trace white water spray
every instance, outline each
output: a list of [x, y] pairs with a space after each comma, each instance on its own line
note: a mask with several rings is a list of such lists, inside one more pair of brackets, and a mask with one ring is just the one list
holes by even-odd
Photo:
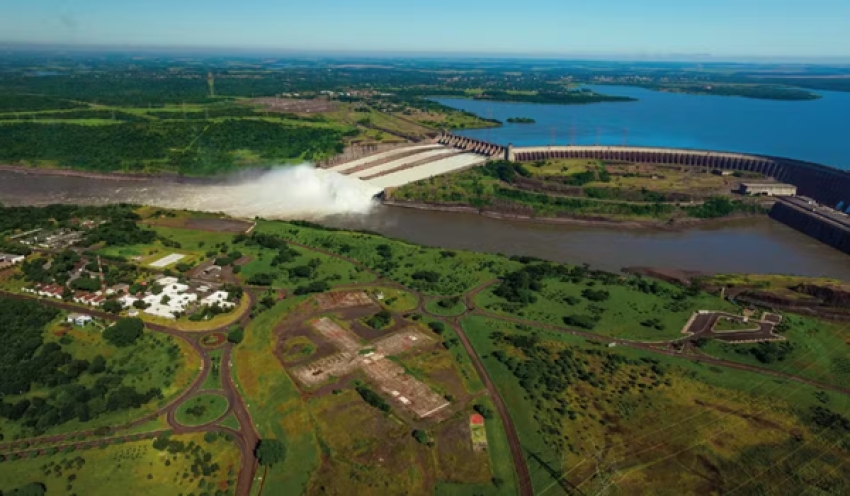
[[174, 185], [157, 194], [149, 190], [140, 194], [142, 203], [153, 204], [164, 207], [224, 213], [237, 217], [249, 218], [257, 216], [273, 219], [313, 219], [338, 214], [368, 214], [376, 204], [374, 196], [382, 190], [361, 180], [323, 169], [319, 169], [309, 164], [276, 168], [249, 179], [240, 179], [230, 183], [203, 185]]

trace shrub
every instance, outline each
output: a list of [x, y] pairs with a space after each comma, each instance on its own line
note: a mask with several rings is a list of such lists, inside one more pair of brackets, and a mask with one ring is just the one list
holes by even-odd
[[577, 327], [589, 330], [593, 329], [598, 321], [598, 317], [591, 316], [585, 315], [571, 315], [563, 317], [563, 321], [565, 325]]

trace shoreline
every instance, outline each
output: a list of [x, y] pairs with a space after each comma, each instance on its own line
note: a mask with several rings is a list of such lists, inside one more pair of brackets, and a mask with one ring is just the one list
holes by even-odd
[[390, 207], [404, 208], [427, 211], [448, 212], [473, 214], [495, 219], [519, 221], [544, 224], [554, 224], [609, 228], [620, 228], [634, 230], [650, 230], [674, 232], [678, 232], [693, 228], [716, 226], [738, 221], [748, 220], [769, 219], [768, 215], [738, 215], [714, 219], [690, 219], [686, 221], [673, 223], [654, 221], [598, 219], [591, 219], [572, 217], [537, 217], [484, 210], [468, 205], [440, 205], [417, 202], [401, 202], [394, 200], [383, 200], [381, 204]]
[[125, 173], [116, 171], [112, 172], [94, 172], [60, 168], [45, 168], [17, 165], [0, 164], [0, 171], [15, 173], [24, 175], [47, 176], [74, 177], [92, 179], [122, 181], [138, 181], [156, 179], [178, 179], [187, 177], [174, 174], [159, 173], [155, 174]]

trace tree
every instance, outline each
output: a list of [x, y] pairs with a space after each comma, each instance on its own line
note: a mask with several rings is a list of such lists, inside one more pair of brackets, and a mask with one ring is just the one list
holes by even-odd
[[228, 332], [227, 336], [227, 340], [233, 344], [237, 344], [241, 343], [244, 338], [244, 330], [240, 327], [234, 327]]
[[142, 335], [144, 328], [144, 324], [142, 320], [137, 318], [121, 318], [112, 326], [103, 331], [103, 337], [114, 346], [121, 347], [125, 347], [133, 345]]
[[493, 410], [489, 407], [485, 405], [480, 404], [476, 404], [473, 408], [476, 412], [483, 416], [486, 419], [492, 419], [494, 415]]
[[276, 439], [261, 439], [258, 442], [254, 452], [259, 464], [265, 466], [272, 466], [283, 461], [285, 458], [285, 447], [282, 442]]
[[26, 485], [19, 488], [13, 490], [8, 493], [9, 496], [42, 496], [46, 494], [46, 488], [44, 484], [40, 483], [31, 483]]
[[114, 314], [120, 313], [123, 308], [122, 304], [118, 300], [112, 299], [104, 302], [102, 306], [102, 309], [107, 312]]
[[424, 431], [416, 429], [418, 430], [414, 430], [412, 434], [415, 439], [421, 444], [429, 446], [433, 444], [427, 433]]

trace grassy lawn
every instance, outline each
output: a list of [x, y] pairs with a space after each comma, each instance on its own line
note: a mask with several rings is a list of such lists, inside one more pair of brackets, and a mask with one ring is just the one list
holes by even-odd
[[[239, 451], [235, 444], [220, 437], [209, 443], [202, 433], [173, 436], [169, 439], [182, 445], [180, 452], [171, 453], [153, 448], [151, 440], [125, 442], [100, 448], [73, 451], [7, 461], [0, 463], [0, 491], [10, 495], [12, 490], [31, 483], [39, 483], [45, 486], [49, 495], [65, 495], [126, 494], [130, 486], [134, 494], [173, 495], [195, 493], [218, 489], [233, 490], [239, 468]], [[205, 477], [199, 470], [217, 463], [217, 469]], [[203, 461], [208, 455], [210, 461]]]
[[[271, 266], [276, 253], [276, 251], [254, 247], [247, 247], [239, 246], [239, 250], [246, 254], [254, 256], [254, 260], [245, 265], [240, 272], [240, 279], [248, 282], [253, 275], [262, 273], [274, 275], [274, 288], [294, 288], [318, 280], [328, 281], [331, 286], [358, 283], [370, 282], [374, 280], [374, 275], [361, 269], [347, 261], [310, 250], [297, 247], [291, 247], [298, 255], [289, 262], [275, 266]], [[308, 265], [313, 260], [318, 260], [313, 264], [318, 264], [310, 276], [299, 277], [291, 273], [291, 269]]]
[[[681, 338], [682, 329], [694, 311], [702, 309], [733, 312], [738, 309], [729, 302], [705, 293], [680, 299], [682, 290], [666, 283], [657, 282], [657, 293], [645, 292], [617, 277], [611, 284], [585, 278], [578, 280], [546, 278], [540, 291], [535, 293], [536, 301], [527, 305], [512, 304], [495, 294], [496, 285], [477, 295], [476, 305], [493, 312], [557, 326], [571, 327], [594, 332], [611, 337], [634, 340], [657, 341]], [[590, 316], [598, 319], [592, 329], [582, 329], [574, 324], [566, 324], [564, 318], [572, 316]], [[603, 301], [592, 301], [593, 293], [607, 294]]]
[[221, 359], [223, 350], [219, 349], [209, 351], [210, 359], [211, 357], [212, 368], [201, 388], [204, 390], [220, 390], [222, 387], [222, 380], [220, 371]]
[[[708, 342], [701, 350], [709, 355], [728, 360], [796, 375], [806, 378], [843, 387], [850, 387], [850, 330], [850, 325], [822, 321], [812, 318], [786, 314], [784, 320], [789, 329], [781, 333], [787, 340], [790, 349], [780, 359], [778, 354], [772, 361], [766, 362], [758, 359], [757, 354], [753, 353], [761, 345], [747, 344], [729, 344], [714, 340]], [[777, 342], [772, 346], [786, 346], [784, 342]]]
[[236, 430], [240, 430], [240, 424], [236, 416], [231, 414], [223, 420], [221, 421], [221, 425]]
[[737, 332], [749, 330], [757, 330], [758, 326], [750, 322], [744, 322], [739, 320], [722, 317], [718, 319], [713, 327], [713, 331], [718, 332]]
[[418, 305], [418, 300], [415, 295], [405, 291], [392, 288], [377, 287], [367, 289], [368, 293], [374, 297], [379, 293], [383, 295], [383, 299], [378, 300], [381, 306], [389, 311], [402, 313], [411, 311], [416, 309]]
[[[505, 399], [528, 456], [535, 492], [568, 494], [554, 478], [563, 477], [586, 494], [594, 494], [608, 487], [617, 492], [667, 494], [725, 492], [743, 483], [747, 493], [781, 490], [796, 494], [822, 476], [822, 487], [847, 487], [847, 474], [831, 471], [845, 456], [831, 440], [822, 437], [824, 429], [810, 420], [813, 407], [825, 407], [834, 412], [843, 412], [850, 406], [850, 397], [820, 392], [805, 385], [778, 380], [751, 373], [696, 363], [622, 347], [612, 351], [571, 335], [530, 328], [524, 329], [482, 317], [471, 317], [464, 320], [465, 329], [489, 373]], [[537, 353], [594, 371], [584, 379], [573, 373], [548, 372], [569, 382], [542, 396], [540, 382], [522, 383], [506, 364], [521, 364], [532, 358], [516, 346], [495, 344], [493, 331], [501, 331], [504, 335], [538, 339]], [[795, 476], [803, 465], [807, 475]], [[493, 353], [498, 351], [504, 354], [501, 359]]]
[[[311, 476], [320, 464], [319, 445], [314, 432], [315, 422], [301, 397], [300, 392], [274, 355], [273, 329], [294, 307], [303, 302], [305, 298], [293, 298], [282, 301], [270, 310], [261, 314], [246, 329], [244, 341], [234, 349], [234, 377], [261, 439], [276, 438], [286, 445], [286, 457], [284, 462], [269, 469], [264, 482], [263, 494], [301, 494], [305, 492]], [[251, 494], [256, 494], [259, 486], [256, 480]]]
[[257, 228], [259, 232], [272, 233], [314, 247], [319, 247], [343, 254], [369, 267], [385, 274], [390, 278], [406, 286], [429, 294], [440, 295], [461, 294], [483, 283], [491, 280], [520, 265], [501, 256], [423, 247], [374, 235], [347, 231], [336, 231], [298, 226], [283, 222], [260, 221]]
[[216, 394], [206, 394], [202, 393], [191, 398], [180, 405], [176, 412], [176, 419], [181, 425], [194, 426], [207, 424], [220, 417], [225, 413], [228, 407], [228, 400], [221, 396]]
[[435, 315], [447, 317], [458, 316], [462, 314], [466, 311], [466, 307], [462, 299], [458, 297], [441, 297], [443, 298], [432, 299], [426, 303], [425, 308], [428, 312]]

